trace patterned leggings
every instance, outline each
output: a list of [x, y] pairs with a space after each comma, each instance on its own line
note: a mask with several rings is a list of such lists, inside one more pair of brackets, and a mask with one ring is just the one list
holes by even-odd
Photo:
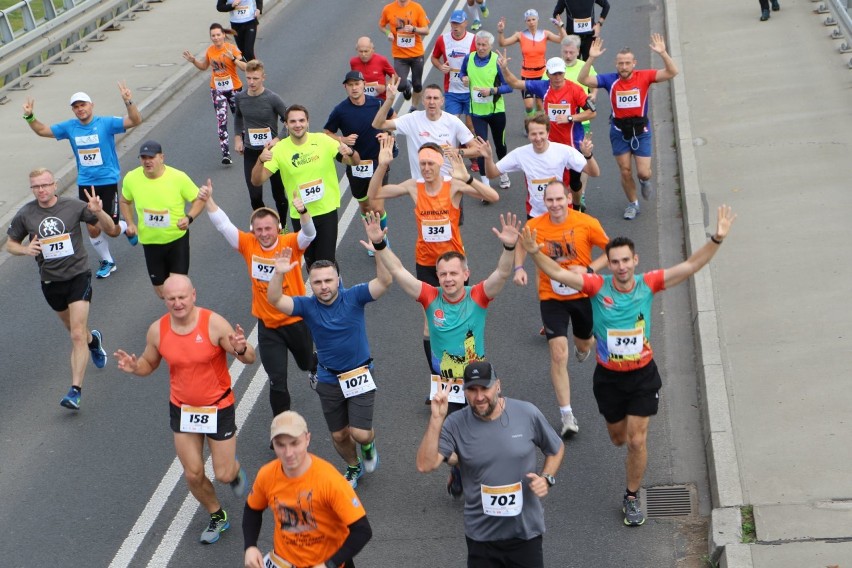
[[220, 91], [211, 88], [211, 95], [216, 116], [220, 146], [223, 157], [230, 155], [229, 148], [228, 119], [228, 109], [230, 108], [231, 113], [235, 113], [236, 109], [235, 104], [235, 95], [240, 90]]

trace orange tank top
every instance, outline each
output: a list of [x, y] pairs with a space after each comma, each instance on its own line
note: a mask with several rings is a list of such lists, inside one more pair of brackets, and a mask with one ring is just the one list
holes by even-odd
[[453, 204], [451, 190], [451, 177], [445, 176], [437, 196], [431, 196], [427, 194], [424, 179], [417, 180], [417, 197], [414, 210], [418, 233], [415, 255], [416, 263], [423, 266], [434, 267], [439, 257], [446, 252], [453, 251], [464, 253], [464, 248], [461, 237], [459, 225], [460, 211], [458, 207]]
[[225, 350], [221, 346], [211, 344], [209, 333], [209, 323], [211, 311], [200, 308], [196, 328], [186, 334], [178, 334], [171, 327], [169, 313], [160, 318], [160, 338], [159, 351], [170, 367], [170, 401], [177, 406], [188, 404], [196, 406], [210, 406], [215, 405], [220, 409], [233, 405], [235, 401], [233, 393], [223, 396], [231, 388], [231, 379], [228, 369]]
[[545, 72], [547, 40], [543, 31], [536, 30], [536, 40], [528, 35], [528, 29], [520, 33], [520, 41], [522, 57], [522, 68], [521, 77], [527, 79], [540, 79]]

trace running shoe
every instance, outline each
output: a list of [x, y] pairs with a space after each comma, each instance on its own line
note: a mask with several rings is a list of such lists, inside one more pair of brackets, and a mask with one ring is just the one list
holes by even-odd
[[209, 523], [205, 530], [201, 533], [200, 542], [203, 544], [212, 544], [218, 541], [220, 537], [220, 534], [229, 528], [230, 524], [228, 520], [227, 514], [223, 509], [221, 517], [215, 514], [211, 514]]
[[623, 217], [626, 220], [633, 220], [639, 215], [640, 211], [639, 204], [629, 203], [625, 209]]
[[138, 243], [138, 235], [135, 235], [131, 236], [126, 234], [126, 232], [125, 231], [125, 235], [129, 242], [131, 246], [136, 246]]
[[98, 368], [105, 368], [108, 359], [107, 354], [102, 344], [102, 340], [103, 340], [101, 332], [92, 328], [91, 333], [95, 346], [89, 348], [94, 365]]
[[238, 474], [229, 484], [235, 496], [239, 499], [243, 499], [247, 492], [248, 486], [246, 473], [242, 467], [240, 467]]
[[460, 468], [456, 465], [452, 465], [450, 471], [450, 475], [447, 484], [447, 490], [449, 494], [455, 498], [462, 496], [463, 490]]
[[564, 438], [571, 435], [578, 433], [579, 427], [576, 419], [573, 414], [574, 413], [570, 411], [561, 415], [561, 436]]
[[310, 386], [312, 390], [316, 390], [318, 381], [317, 375], [316, 371], [309, 371], [308, 377], [309, 383]]
[[770, 17], [770, 11], [766, 9], [762, 9], [761, 14], [760, 21], [767, 21]]
[[348, 465], [344, 476], [350, 484], [353, 489], [357, 487], [358, 483], [358, 479], [363, 475], [364, 471], [361, 460], [359, 459], [357, 466]]
[[499, 186], [502, 189], [507, 189], [511, 187], [511, 183], [508, 174], [505, 174], [505, 173], [500, 175]]
[[70, 388], [68, 393], [65, 397], [60, 400], [60, 405], [66, 408], [73, 410], [79, 410], [80, 403], [81, 399], [81, 392], [73, 387]]
[[588, 358], [591, 353], [591, 348], [587, 351], [583, 352], [584, 351], [579, 351], [575, 345], [574, 350], [574, 354], [578, 362], [581, 363], [585, 361]]
[[490, 14], [490, 12], [488, 8], [483, 4], [480, 5], [480, 9], [483, 18], [488, 18]]
[[473, 22], [470, 27], [471, 31], [478, 31], [481, 27], [481, 23], [480, 19], [476, 18]]
[[643, 199], [647, 200], [652, 198], [654, 194], [654, 191], [652, 183], [650, 180], [643, 180], [641, 179], [639, 180], [641, 192]]
[[109, 277], [111, 273], [115, 271], [117, 267], [115, 263], [107, 260], [101, 260], [99, 268], [96, 272], [96, 277], [100, 279]]
[[780, 5], [778, 1], [779, 0], [772, 0], [771, 3], [771, 7], [772, 11], [780, 11]]
[[638, 498], [630, 499], [625, 495], [623, 502], [623, 512], [625, 516], [623, 521], [626, 526], [641, 526], [645, 521], [645, 516], [640, 507], [640, 503]]
[[379, 455], [377, 451], [375, 440], [370, 443], [371, 447], [368, 451], [365, 446], [361, 444], [361, 449], [363, 457], [363, 464], [364, 470], [368, 473], [373, 473], [377, 468], [379, 464]]
[[231, 155], [227, 155], [222, 157], [221, 163], [224, 165], [232, 165], [233, 162], [230, 156]]

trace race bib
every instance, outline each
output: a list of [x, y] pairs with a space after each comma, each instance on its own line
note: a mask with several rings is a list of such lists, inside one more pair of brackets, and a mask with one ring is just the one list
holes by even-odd
[[551, 285], [553, 290], [556, 294], [564, 296], [568, 296], [579, 293], [579, 291], [570, 287], [563, 283], [556, 281], [558, 280], [550, 279]]
[[377, 389], [370, 372], [366, 365], [339, 375], [338, 379], [345, 398], [349, 398]]
[[638, 88], [625, 91], [616, 91], [616, 107], [621, 109], [632, 108], [640, 108], [640, 92]]
[[643, 346], [643, 330], [639, 328], [628, 330], [621, 330], [607, 329], [607, 346], [609, 353], [616, 355], [627, 356], [633, 356], [638, 355], [642, 352]]
[[448, 218], [433, 220], [422, 219], [421, 223], [422, 239], [427, 242], [446, 242], [451, 240], [452, 236], [452, 227]]
[[474, 90], [472, 94], [474, 95], [474, 103], [491, 103], [493, 100], [493, 96], [489, 94], [490, 95], [483, 95], [479, 90]]
[[415, 45], [415, 34], [413, 33], [397, 32], [396, 41], [397, 46], [403, 48], [413, 48]]
[[256, 129], [249, 128], [248, 131], [249, 145], [257, 147], [262, 147], [272, 140], [271, 127], [267, 127], [265, 128], [254, 128]]
[[365, 160], [360, 162], [356, 165], [352, 166], [352, 172], [354, 177], [367, 179], [372, 178], [373, 174], [373, 160]]
[[544, 192], [549, 183], [553, 181], [557, 181], [555, 177], [544, 179], [533, 179], [529, 181], [529, 188], [530, 194], [534, 199], [542, 200]]
[[232, 79], [230, 75], [224, 76], [214, 76], [214, 88], [219, 91], [233, 91], [233, 83]]
[[366, 95], [376, 97], [379, 95], [378, 90], [379, 82], [371, 82], [365, 84], [365, 88], [364, 91]]
[[303, 203], [306, 204], [320, 200], [324, 194], [324, 184], [322, 179], [318, 179], [313, 181], [299, 185], [299, 191]]
[[242, 7], [234, 11], [234, 18], [241, 18], [245, 17], [248, 13], [248, 8], [244, 8]]
[[146, 227], [155, 228], [168, 228], [171, 226], [170, 219], [170, 212], [167, 210], [157, 211], [155, 210], [143, 209], [143, 221]]
[[521, 513], [523, 505], [523, 495], [521, 481], [510, 485], [496, 486], [481, 485], [481, 496], [483, 511], [486, 515], [503, 517], [516, 516]]
[[276, 554], [272, 551], [263, 557], [263, 564], [264, 568], [294, 568], [293, 565]]
[[79, 162], [82, 167], [91, 167], [103, 165], [103, 160], [100, 148], [92, 148], [88, 149], [78, 149]]
[[69, 256], [74, 253], [73, 245], [69, 234], [63, 234], [58, 236], [48, 237], [40, 239], [41, 245], [41, 254], [45, 260], [57, 259]]
[[448, 402], [452, 403], [465, 404], [465, 398], [463, 388], [463, 378], [446, 378], [433, 374], [431, 377], [430, 391], [429, 400], [433, 399], [439, 388], [448, 392]]
[[217, 432], [217, 406], [204, 406], [198, 407], [187, 405], [181, 405], [180, 431], [183, 432], [209, 434], [213, 434]]
[[252, 255], [252, 278], [262, 281], [267, 282], [271, 281], [275, 268], [274, 260], [272, 259], [261, 257], [256, 255]]
[[556, 123], [558, 118], [561, 117], [566, 118], [571, 115], [571, 105], [567, 104], [548, 104], [548, 117], [550, 122]]
[[592, 24], [591, 17], [587, 18], [581, 19], [573, 19], [573, 29], [575, 34], [587, 33], [592, 31]]
[[450, 86], [464, 88], [464, 85], [461, 78], [460, 73], [460, 69], [455, 69], [451, 68], [449, 72]]

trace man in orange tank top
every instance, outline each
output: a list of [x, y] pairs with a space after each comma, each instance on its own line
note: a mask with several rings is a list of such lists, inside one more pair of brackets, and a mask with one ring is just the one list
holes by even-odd
[[190, 279], [186, 275], [173, 274], [164, 281], [163, 296], [168, 313], [148, 327], [145, 351], [139, 357], [119, 349], [114, 354], [120, 370], [139, 376], [149, 376], [165, 358], [170, 370], [170, 424], [174, 434], [174, 444], [190, 491], [211, 516], [199, 540], [204, 544], [213, 544], [230, 525], [228, 515], [221, 506], [212, 483], [205, 475], [203, 450], [205, 437], [208, 441], [216, 480], [229, 484], [237, 498], [243, 499], [249, 487], [245, 472], [236, 459], [236, 438], [235, 399], [232, 391], [226, 353], [230, 353], [245, 365], [254, 363], [256, 356], [254, 348], [247, 343], [243, 330], [238, 324], [235, 330], [220, 314], [195, 306], [196, 292]]

